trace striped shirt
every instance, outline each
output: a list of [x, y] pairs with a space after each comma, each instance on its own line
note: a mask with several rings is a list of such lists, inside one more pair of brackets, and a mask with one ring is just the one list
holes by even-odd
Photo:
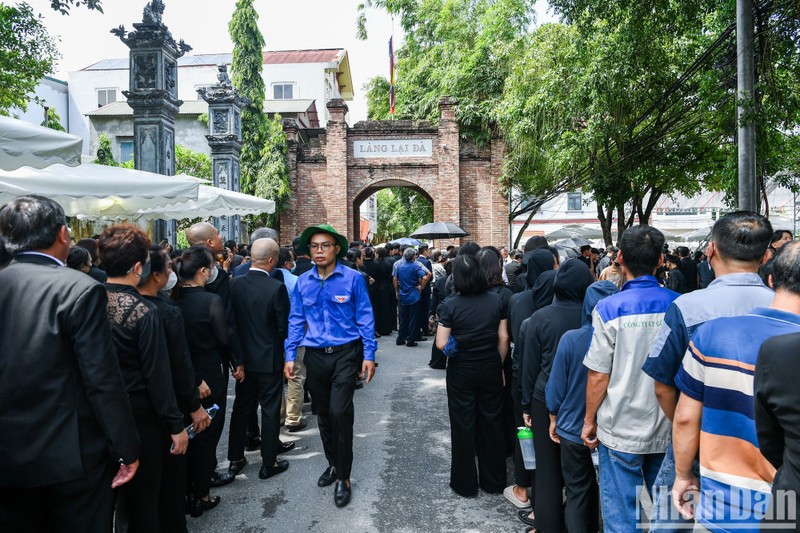
[[767, 508], [775, 469], [759, 452], [754, 415], [753, 378], [758, 352], [763, 341], [773, 336], [800, 331], [800, 315], [767, 308], [756, 308], [749, 315], [711, 320], [696, 330], [675, 381], [680, 391], [703, 404], [699, 447], [700, 451], [700, 499], [695, 513], [698, 523], [706, 528], [718, 530], [759, 531], [759, 522]]

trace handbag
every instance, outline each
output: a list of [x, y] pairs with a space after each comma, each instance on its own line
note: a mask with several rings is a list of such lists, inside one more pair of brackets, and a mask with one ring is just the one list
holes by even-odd
[[443, 354], [448, 358], [454, 358], [458, 353], [458, 346], [456, 341], [453, 335], [451, 333], [446, 344], [442, 350]]

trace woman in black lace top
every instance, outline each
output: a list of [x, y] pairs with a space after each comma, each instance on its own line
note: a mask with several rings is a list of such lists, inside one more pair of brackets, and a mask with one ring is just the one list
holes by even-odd
[[207, 248], [196, 246], [185, 250], [175, 265], [180, 284], [176, 292], [176, 301], [182, 311], [187, 339], [194, 369], [198, 376], [210, 389], [210, 394], [201, 401], [206, 408], [216, 404], [220, 407], [209, 428], [192, 439], [188, 455], [188, 491], [192, 499], [191, 516], [196, 517], [219, 504], [219, 496], [209, 496], [211, 477], [216, 464], [216, 450], [224, 424], [228, 382], [226, 366], [235, 367], [234, 378], [243, 379], [243, 368], [230, 351], [229, 326], [225, 307], [220, 296], [204, 290], [216, 268], [214, 258]]
[[117, 225], [105, 230], [99, 240], [99, 252], [109, 278], [106, 287], [108, 295], [107, 309], [116, 351], [141, 443], [140, 459], [141, 467], [132, 481], [121, 488], [117, 499], [116, 522], [129, 532], [145, 532], [158, 531], [158, 493], [161, 482], [163, 454], [165, 449], [173, 447], [173, 455], [187, 453], [188, 437], [183, 425], [183, 417], [178, 407], [172, 383], [166, 341], [157, 308], [139, 295], [135, 288], [149, 273], [149, 238], [134, 225]]

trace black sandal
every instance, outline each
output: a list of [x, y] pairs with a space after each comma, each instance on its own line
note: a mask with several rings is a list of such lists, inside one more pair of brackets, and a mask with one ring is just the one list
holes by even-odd
[[193, 500], [192, 509], [190, 515], [195, 518], [200, 517], [203, 513], [205, 511], [212, 509], [218, 505], [220, 501], [220, 496], [209, 496], [209, 499], [207, 500], [201, 498]]
[[535, 526], [533, 519], [529, 518], [528, 514], [532, 514], [530, 509], [526, 509], [524, 510], [519, 510], [517, 513], [518, 518], [525, 524], [531, 526]]

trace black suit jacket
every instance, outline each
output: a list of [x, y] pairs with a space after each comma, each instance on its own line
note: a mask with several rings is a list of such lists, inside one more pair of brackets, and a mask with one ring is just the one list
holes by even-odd
[[284, 342], [288, 334], [289, 298], [285, 285], [261, 271], [251, 269], [247, 275], [234, 278], [231, 284], [231, 302], [242, 346], [245, 372], [277, 373], [282, 372], [284, 361]]
[[50, 258], [34, 255], [19, 255], [0, 275], [0, 378], [0, 487], [37, 487], [83, 478], [87, 470], [111, 459], [131, 463], [139, 456], [139, 440], [122, 376], [115, 353], [106, 312], [107, 298], [105, 288], [81, 272], [60, 266]]
[[755, 419], [760, 451], [764, 457], [778, 469], [773, 489], [795, 490], [800, 495], [800, 389], [797, 385], [797, 372], [800, 367], [800, 332], [770, 338], [763, 343], [759, 352], [754, 377]]

